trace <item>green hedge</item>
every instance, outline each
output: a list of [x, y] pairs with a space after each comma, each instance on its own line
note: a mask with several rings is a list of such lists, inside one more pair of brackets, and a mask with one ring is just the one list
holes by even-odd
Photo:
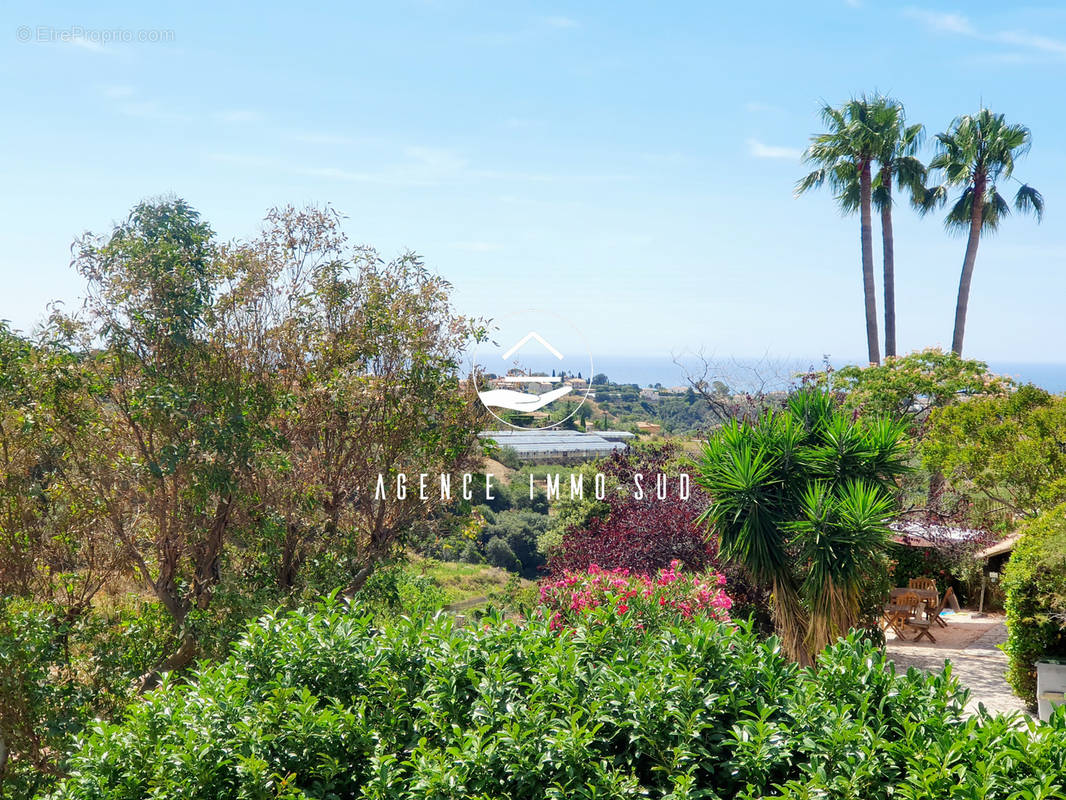
[[447, 614], [423, 621], [397, 618], [376, 629], [371, 618], [327, 602], [313, 611], [270, 616], [250, 628], [227, 661], [201, 670], [187, 685], [169, 682], [133, 707], [122, 725], [99, 724], [69, 763], [70, 776], [55, 792], [56, 799], [181, 798], [373, 798], [378, 800], [488, 798], [723, 798], [736, 797], [987, 798], [1060, 797], [1066, 774], [1066, 713], [1049, 725], [1013, 727], [1011, 718], [962, 718], [963, 695], [949, 675], [895, 674], [886, 668], [881, 651], [853, 638], [825, 651], [817, 675], [783, 660], [776, 642], [713, 620], [690, 620], [658, 630], [641, 630], [631, 617], [602, 609], [576, 628], [553, 632], [544, 621], [520, 625], [493, 618], [480, 627], [459, 629]]
[[1036, 679], [1035, 662], [1045, 656], [1066, 657], [1066, 529], [1066, 503], [1054, 508], [1019, 528], [1022, 537], [1014, 549], [1005, 571], [1003, 580], [1008, 636], [1006, 651], [1009, 660], [1008, 679], [1016, 693], [1031, 706], [1035, 706]]

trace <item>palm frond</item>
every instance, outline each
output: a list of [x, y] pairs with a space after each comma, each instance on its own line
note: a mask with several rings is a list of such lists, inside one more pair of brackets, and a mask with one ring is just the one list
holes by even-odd
[[954, 233], [965, 232], [971, 223], [973, 208], [973, 196], [974, 192], [972, 187], [967, 187], [952, 206], [945, 220], [945, 226], [949, 232]]
[[1027, 184], [1023, 184], [1016, 194], [1014, 201], [1014, 205], [1017, 210], [1023, 213], [1031, 213], [1036, 217], [1038, 222], [1042, 221], [1044, 206], [1044, 199], [1040, 192]]
[[931, 211], [944, 205], [947, 198], [947, 187], [943, 185], [939, 185], [931, 187], [922, 187], [921, 191], [912, 196], [912, 204], [922, 217]]
[[[952, 123], [948, 131], [937, 135], [937, 152], [929, 166], [941, 173], [943, 183], [948, 186], [963, 186], [964, 191], [951, 208], [945, 220], [945, 225], [952, 233], [968, 229], [974, 209], [974, 193], [979, 185], [985, 188], [985, 196], [981, 198], [982, 231], [994, 232], [1003, 218], [1009, 215], [1010, 209], [994, 185], [1013, 176], [1017, 159], [1027, 153], [1031, 142], [1030, 130], [1023, 125], [1007, 123], [1004, 117], [983, 107], [977, 114], [958, 117]], [[1015, 197], [1014, 206], [1020, 211], [1034, 214], [1039, 221], [1042, 217], [1043, 199], [1034, 189], [1024, 184]]]
[[994, 232], [998, 230], [999, 225], [1003, 218], [1010, 215], [1010, 207], [1007, 201], [993, 186], [986, 195], [982, 213], [982, 231]]
[[811, 172], [803, 178], [797, 181], [794, 191], [794, 195], [798, 196], [814, 188], [820, 187], [824, 182], [826, 178], [826, 169], [820, 168]]

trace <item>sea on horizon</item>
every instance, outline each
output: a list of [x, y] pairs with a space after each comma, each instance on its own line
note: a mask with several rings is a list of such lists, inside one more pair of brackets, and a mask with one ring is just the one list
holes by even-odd
[[[592, 355], [593, 375], [603, 373], [612, 383], [636, 384], [642, 387], [660, 385], [665, 388], [687, 386], [687, 376], [700, 376], [705, 371], [699, 357], [690, 355], [670, 356]], [[707, 373], [709, 380], [719, 379], [736, 391], [749, 390], [759, 385], [768, 390], [785, 388], [792, 382], [794, 374], [810, 371], [821, 371], [824, 367], [823, 358], [740, 358], [708, 356], [707, 362], [715, 368]], [[1066, 393], [1066, 363], [1040, 363], [991, 360], [987, 362], [992, 373], [1011, 377], [1021, 383], [1032, 383], [1052, 393]], [[546, 371], [551, 369], [551, 357], [546, 355], [543, 360], [536, 357], [527, 360], [524, 366]], [[856, 362], [843, 359], [829, 359], [835, 369]], [[592, 375], [583, 375], [587, 380]]]

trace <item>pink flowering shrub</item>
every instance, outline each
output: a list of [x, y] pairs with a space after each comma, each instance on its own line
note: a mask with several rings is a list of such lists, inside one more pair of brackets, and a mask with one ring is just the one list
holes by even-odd
[[546, 580], [540, 586], [540, 601], [554, 629], [575, 624], [595, 608], [606, 608], [621, 616], [629, 615], [641, 626], [665, 620], [698, 616], [728, 621], [732, 601], [722, 588], [726, 580], [724, 576], [711, 570], [692, 574], [685, 573], [680, 562], [674, 559], [668, 567], [660, 570], [652, 577], [630, 573], [628, 569], [604, 570], [593, 564], [584, 572], [564, 572], [562, 576]]

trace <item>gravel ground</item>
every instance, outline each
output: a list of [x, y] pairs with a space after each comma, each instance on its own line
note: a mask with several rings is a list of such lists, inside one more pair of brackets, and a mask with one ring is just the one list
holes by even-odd
[[964, 612], [949, 619], [948, 628], [933, 629], [938, 643], [902, 641], [889, 632], [886, 651], [898, 670], [914, 667], [927, 671], [940, 671], [946, 659], [951, 662], [954, 676], [972, 692], [967, 708], [975, 712], [981, 702], [989, 711], [1004, 713], [1019, 712], [1028, 713], [1022, 703], [1011, 691], [1005, 679], [1007, 664], [1006, 656], [998, 646], [1006, 641], [1006, 627], [1001, 616], [977, 617], [970, 613]]

